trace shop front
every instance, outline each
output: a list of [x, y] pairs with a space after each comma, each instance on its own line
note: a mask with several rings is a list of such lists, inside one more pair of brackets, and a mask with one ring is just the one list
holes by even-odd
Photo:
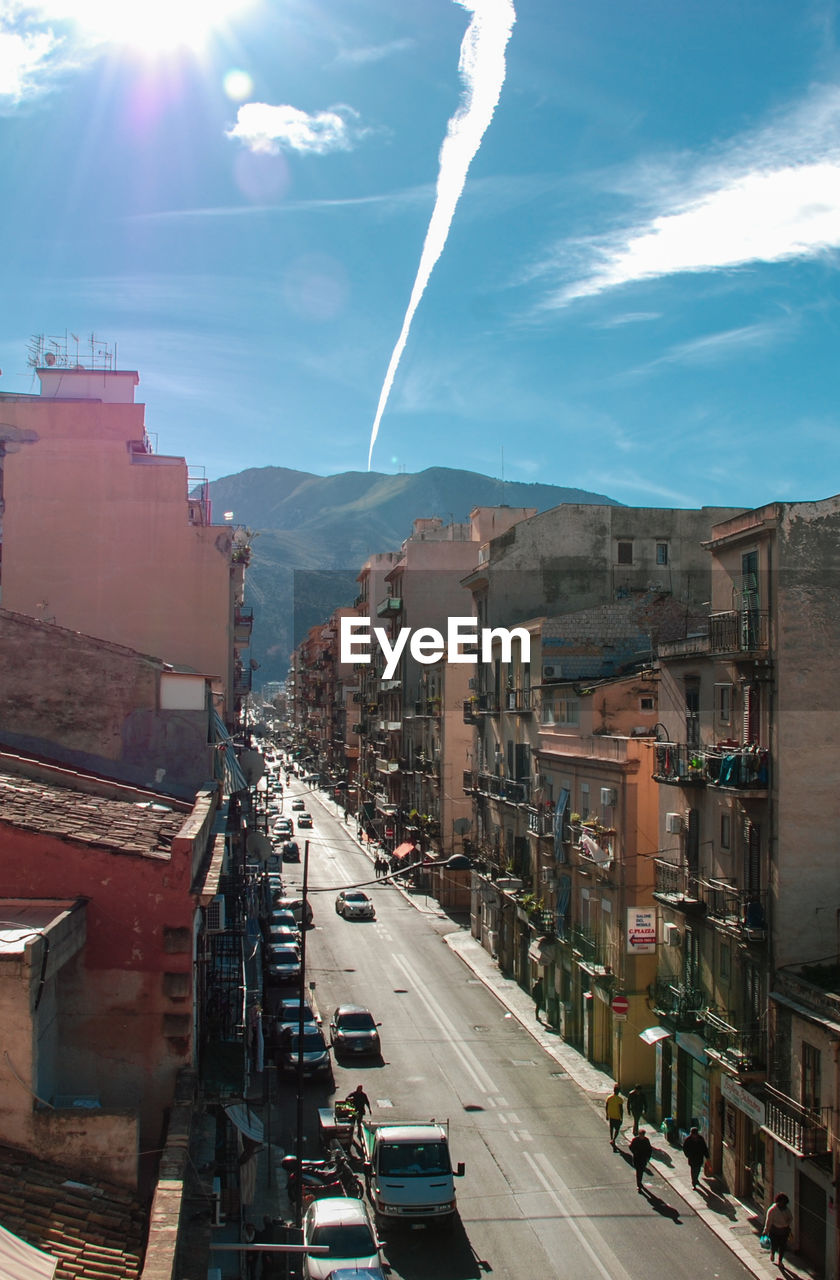
[[767, 1199], [766, 1182], [766, 1170], [765, 1103], [728, 1074], [722, 1073], [720, 1077], [720, 1112], [721, 1116], [720, 1149], [720, 1172], [726, 1190], [740, 1199], [750, 1199], [763, 1208]]

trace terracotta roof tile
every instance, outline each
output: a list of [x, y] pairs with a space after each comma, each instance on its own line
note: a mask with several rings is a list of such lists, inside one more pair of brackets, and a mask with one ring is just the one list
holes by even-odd
[[38, 1160], [26, 1153], [0, 1145], [0, 1224], [34, 1246], [58, 1258], [56, 1276], [63, 1280], [137, 1280], [140, 1274], [145, 1236], [145, 1215], [138, 1201], [124, 1189], [101, 1182], [87, 1185], [76, 1182], [72, 1173]]

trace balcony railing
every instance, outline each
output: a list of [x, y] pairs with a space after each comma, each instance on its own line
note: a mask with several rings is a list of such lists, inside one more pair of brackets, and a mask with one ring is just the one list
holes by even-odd
[[506, 802], [517, 805], [526, 804], [530, 798], [530, 783], [525, 781], [515, 781], [507, 779], [503, 781], [502, 792], [502, 797]]
[[759, 653], [768, 650], [769, 624], [768, 614], [757, 610], [745, 609], [711, 614], [709, 618], [709, 651], [716, 654], [730, 653], [735, 654]]
[[478, 711], [483, 713], [492, 714], [498, 714], [499, 710], [499, 695], [491, 692], [480, 693], [478, 700]]
[[801, 1156], [815, 1156], [829, 1153], [829, 1130], [830, 1108], [825, 1108], [820, 1111], [808, 1109], [772, 1086], [765, 1084], [766, 1127], [786, 1146]]
[[656, 981], [654, 999], [655, 1010], [659, 1016], [670, 1021], [678, 1030], [685, 1030], [695, 1027], [702, 1014], [704, 1006], [704, 994], [701, 989], [690, 987], [684, 984], [660, 979]]
[[477, 777], [477, 789], [484, 794], [501, 798], [504, 779], [498, 776], [480, 772]]
[[702, 914], [707, 910], [706, 902], [701, 897], [696, 876], [690, 875], [687, 865], [683, 863], [674, 863], [664, 859], [654, 858], [655, 880], [653, 896], [656, 900], [684, 914]]
[[392, 597], [388, 596], [378, 603], [376, 608], [376, 612], [379, 617], [398, 614], [402, 608], [402, 601], [401, 597]]
[[760, 1025], [755, 1024], [745, 1028], [734, 1027], [710, 1011], [705, 1011], [704, 1039], [710, 1051], [733, 1065], [740, 1072], [762, 1070], [766, 1061], [766, 1036]]
[[706, 779], [705, 761], [701, 747], [669, 742], [656, 744], [655, 750], [653, 778], [656, 782], [677, 785], [705, 785]]
[[721, 788], [744, 790], [766, 790], [769, 785], [769, 752], [763, 749], [733, 748], [705, 748], [704, 755], [706, 775], [709, 783]]
[[508, 690], [504, 696], [504, 704], [506, 711], [525, 714], [533, 711], [532, 698], [532, 692], [530, 689]]
[[463, 770], [463, 788], [464, 792], [471, 793], [477, 789], [477, 779], [475, 774], [470, 770]]
[[585, 963], [592, 964], [598, 963], [601, 949], [599, 938], [595, 932], [579, 927], [567, 931], [567, 938], [574, 952], [578, 954]]
[[712, 920], [741, 931], [746, 941], [763, 941], [767, 935], [767, 892], [746, 891], [739, 886], [719, 879], [697, 881], [696, 890], [705, 902], [708, 916]]

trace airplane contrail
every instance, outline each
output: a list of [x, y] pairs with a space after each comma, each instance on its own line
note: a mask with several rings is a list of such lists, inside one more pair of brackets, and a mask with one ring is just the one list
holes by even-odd
[[505, 78], [505, 52], [516, 18], [513, 0], [454, 0], [473, 15], [461, 45], [459, 71], [463, 84], [462, 98], [457, 110], [448, 123], [446, 136], [440, 148], [436, 198], [402, 328], [387, 369], [371, 433], [368, 462], [369, 471], [380, 424], [415, 313], [436, 263], [444, 248], [457, 204], [463, 190], [470, 164], [478, 150], [499, 99]]

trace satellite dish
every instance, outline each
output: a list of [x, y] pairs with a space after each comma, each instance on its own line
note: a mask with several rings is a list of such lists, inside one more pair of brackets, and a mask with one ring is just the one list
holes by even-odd
[[260, 832], [256, 831], [249, 831], [246, 840], [246, 849], [249, 854], [256, 856], [259, 860], [265, 864], [272, 855], [274, 851], [271, 841], [267, 836]]
[[470, 818], [462, 817], [455, 820], [453, 824], [454, 832], [459, 835], [463, 835], [471, 829], [472, 823]]
[[238, 763], [249, 785], [253, 785], [262, 777], [265, 770], [265, 758], [260, 752], [253, 750], [245, 750], [238, 758]]

